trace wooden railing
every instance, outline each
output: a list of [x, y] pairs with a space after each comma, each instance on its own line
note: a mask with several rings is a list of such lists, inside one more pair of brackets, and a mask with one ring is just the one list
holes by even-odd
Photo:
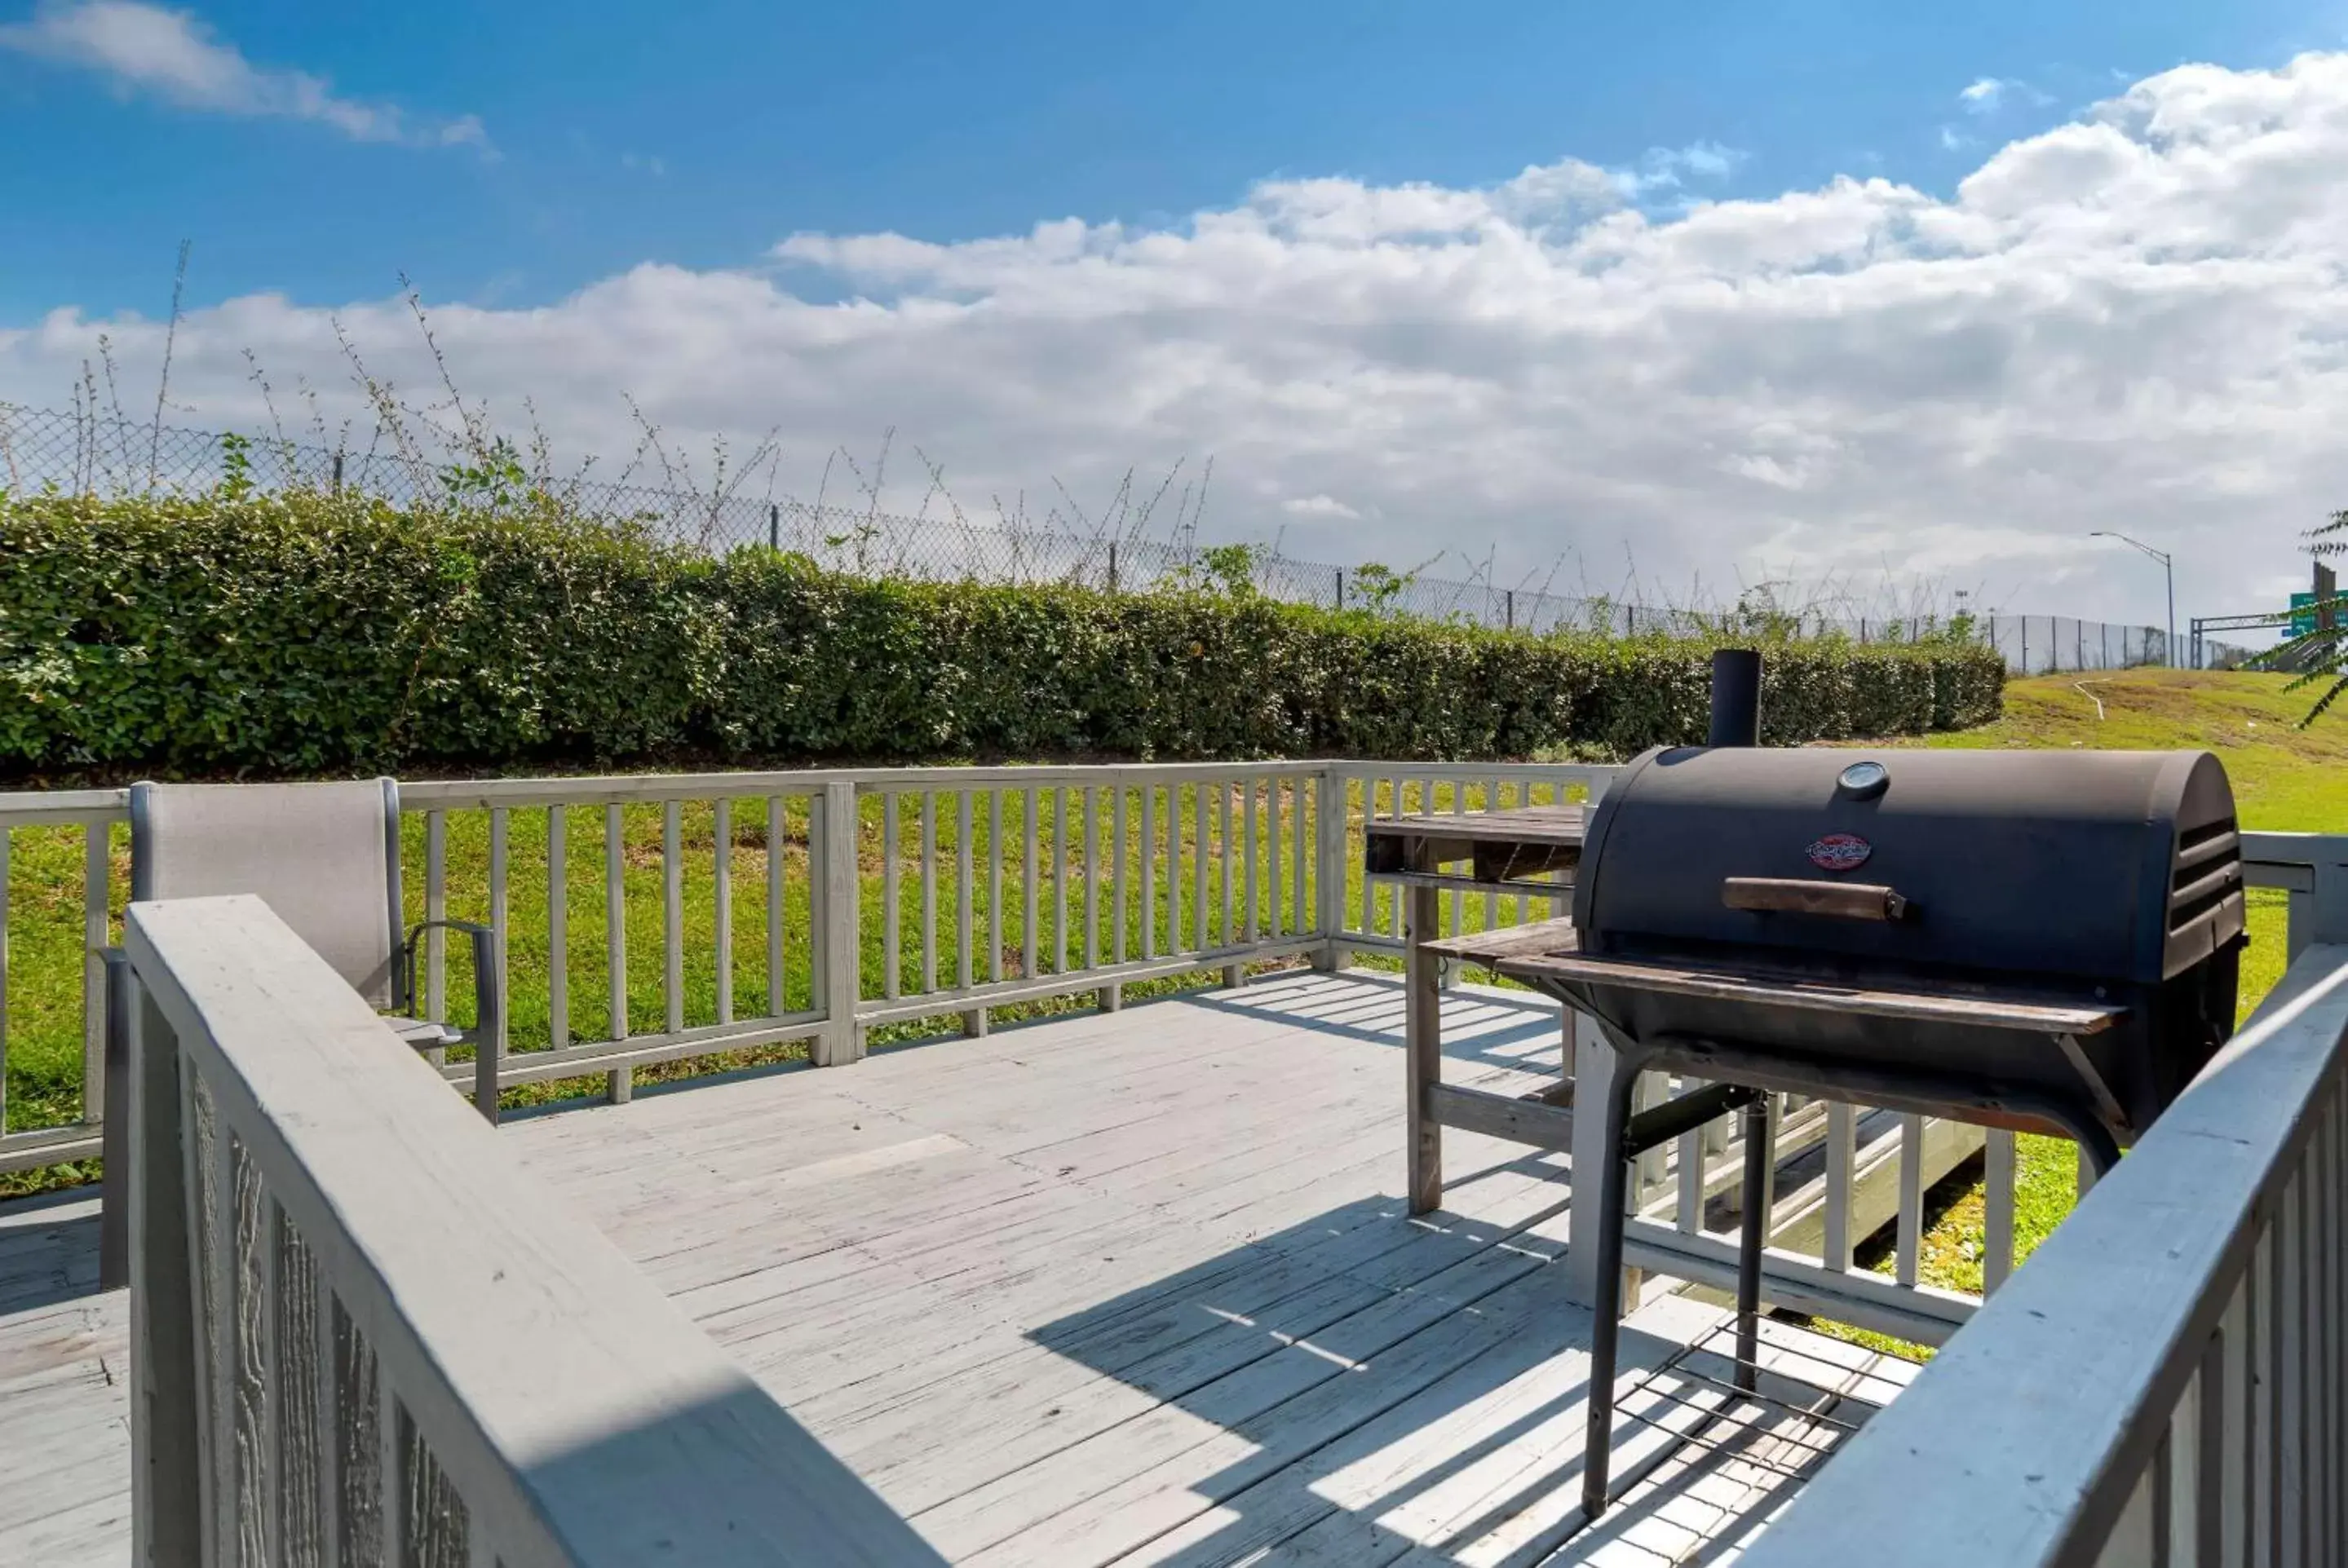
[[[1247, 965], [1303, 956], [1324, 967], [1400, 950], [1398, 904], [1359, 876], [1365, 816], [1593, 797], [1614, 769], [1564, 765], [1266, 762], [1107, 766], [833, 770], [403, 783], [410, 919], [478, 918], [498, 931], [497, 962], [534, 970], [489, 1042], [500, 1085], [599, 1075], [623, 1099], [640, 1066], [801, 1040], [819, 1066], [859, 1060], [872, 1029], [933, 1017], [982, 1032], [990, 1009], [1086, 993], [1115, 1008], [1129, 984], [1200, 970], [1235, 983]], [[53, 862], [69, 833], [82, 864], [78, 928], [44, 931], [46, 948], [82, 955], [78, 1020], [9, 1018], [0, 940], [0, 1068], [31, 1033], [78, 1023], [79, 1099], [57, 1122], [0, 1134], [0, 1172], [97, 1155], [104, 1115], [104, 949], [127, 818], [126, 791], [0, 794], [0, 868], [15, 835]], [[421, 960], [422, 1009], [444, 1022], [470, 1004], [443, 931], [432, 929]], [[1452, 930], [1547, 916], [1536, 900], [1444, 896]], [[443, 1068], [469, 1085], [474, 1065]]]
[[[872, 1030], [930, 1019], [983, 1032], [992, 1009], [1073, 995], [1117, 1007], [1128, 985], [1189, 971], [1236, 981], [1248, 964], [1303, 956], [1325, 968], [1400, 951], [1400, 902], [1359, 875], [1365, 817], [1597, 799], [1617, 769], [1582, 765], [1267, 762], [1104, 766], [836, 770], [417, 783], [402, 785], [412, 916], [481, 918], [497, 928], [499, 962], [532, 966], [534, 983], [490, 1042], [500, 1085], [600, 1075], [618, 1099], [646, 1063], [800, 1041], [819, 1066], [858, 1061]], [[1809, 1173], [1794, 1191], [1775, 1194], [1771, 1293], [1780, 1302], [1935, 1345], [1967, 1320], [1977, 1300], [1921, 1278], [1924, 1191], [1984, 1143], [1983, 1133], [1957, 1123], [1779, 1098], [1779, 1148]], [[1735, 1194], [1742, 1151], [1725, 1122], [1643, 1160], [1625, 1255], [1640, 1270], [1718, 1284], [1733, 1266], [1732, 1223], [1718, 1198]], [[122, 791], [0, 796], [0, 859], [12, 828], [46, 835], [39, 853], [84, 862], [80, 947], [107, 942], [110, 833], [124, 811]], [[80, 1113], [68, 1124], [0, 1135], [0, 1170], [98, 1153], [104, 1091], [100, 967], [84, 959]], [[2010, 1134], [1986, 1135], [1984, 1286], [1994, 1292], [2013, 1270], [2015, 1155]], [[1552, 912], [1538, 897], [1444, 891], [1438, 916], [1447, 932], [1540, 918]], [[2316, 894], [2310, 868], [2260, 848], [2290, 835], [2248, 835], [2252, 883], [2287, 888], [2302, 917]], [[470, 994], [435, 931], [423, 956], [423, 1001], [434, 1018]], [[1889, 1276], [1853, 1266], [1855, 1247], [1890, 1218], [1896, 1241]], [[0, 1059], [17, 1027], [0, 1010]], [[1582, 1070], [1602, 1060], [1585, 1030]], [[1671, 1088], [1658, 1074], [1640, 1092], [1651, 1100]], [[447, 1076], [469, 1083], [472, 1065], [448, 1064]]]
[[2348, 837], [2251, 833], [2244, 848], [2259, 883], [2291, 891], [2291, 967], [2247, 1027], [1896, 1402], [1849, 1442], [1745, 1559], [1756, 1568], [1862, 1561], [1944, 1568], [2104, 1563], [2326, 1563], [2348, 1559]]
[[605, 1239], [523, 1174], [498, 1139], [261, 900], [248, 897], [132, 905], [125, 925], [131, 971], [134, 1557], [141, 1564], [277, 1563], [438, 1564], [938, 1563], [937, 1554], [726, 1357]]

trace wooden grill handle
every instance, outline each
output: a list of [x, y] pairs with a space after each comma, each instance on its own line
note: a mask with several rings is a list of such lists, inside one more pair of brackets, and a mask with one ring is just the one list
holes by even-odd
[[1910, 902], [1891, 886], [1812, 879], [1729, 876], [1723, 879], [1722, 897], [1725, 907], [1749, 911], [1797, 913], [1878, 921], [1892, 921], [1905, 918]]

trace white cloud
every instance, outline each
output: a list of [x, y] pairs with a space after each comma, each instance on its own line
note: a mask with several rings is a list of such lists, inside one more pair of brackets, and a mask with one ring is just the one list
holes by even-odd
[[1982, 115], [1992, 113], [2000, 106], [2009, 88], [2016, 85], [1995, 77], [1982, 76], [1958, 93], [1959, 101], [1968, 112]]
[[1355, 508], [1324, 493], [1317, 493], [1309, 497], [1292, 497], [1281, 503], [1281, 510], [1292, 517], [1358, 520], [1362, 514]]
[[1973, 138], [1958, 131], [1952, 127], [1943, 124], [1938, 128], [1938, 140], [1941, 147], [1947, 151], [1962, 151], [1975, 145]]
[[1624, 196], [1634, 199], [1655, 191], [1681, 190], [1690, 179], [1718, 181], [1730, 176], [1746, 159], [1747, 153], [1710, 141], [1699, 141], [1678, 149], [1651, 148], [1634, 167], [1612, 171], [1612, 179]]
[[[2160, 574], [2087, 531], [2118, 528], [2178, 556], [2180, 614], [2258, 609], [2306, 574], [2299, 533], [2348, 500], [2348, 56], [2312, 56], [2266, 73], [2190, 67], [2141, 81], [2077, 121], [1988, 150], [1948, 197], [1872, 178], [1653, 214], [1630, 204], [1607, 169], [1567, 159], [1480, 190], [1282, 179], [1174, 226], [1047, 220], [1025, 233], [947, 244], [890, 234], [800, 234], [780, 243], [772, 271], [699, 272], [647, 264], [536, 309], [444, 306], [434, 325], [468, 394], [518, 419], [525, 395], [564, 450], [625, 456], [636, 438], [619, 389], [629, 389], [676, 445], [780, 431], [784, 490], [809, 496], [835, 444], [869, 457], [888, 426], [939, 461], [970, 511], [1062, 481], [1091, 508], [1128, 473], [1215, 456], [1203, 536], [1283, 540], [1292, 553], [1345, 562], [1498, 550], [1501, 581], [1576, 555], [1556, 582], [1617, 589], [1631, 559], [1646, 584], [1733, 583], [1739, 575], [1941, 574], [2006, 609], [2157, 619]], [[282, 391], [299, 374], [330, 392], [345, 383], [326, 309], [261, 295], [196, 313], [180, 327], [172, 384], [191, 425], [252, 424], [261, 414], [238, 351], [250, 345]], [[0, 330], [0, 398], [60, 405], [101, 329], [135, 377], [152, 376], [161, 324], [59, 311]], [[339, 308], [373, 369], [427, 396], [438, 379], [396, 300]], [[919, 507], [922, 477], [895, 463], [886, 505]]]
[[366, 103], [337, 96], [324, 78], [299, 70], [254, 66], [233, 45], [217, 37], [196, 15], [132, 0], [41, 0], [29, 21], [0, 25], [0, 48], [96, 72], [125, 93], [146, 93], [180, 108], [233, 116], [287, 118], [324, 124], [356, 140], [425, 146], [488, 146], [482, 121], [471, 114], [438, 121], [413, 121], [396, 106]]

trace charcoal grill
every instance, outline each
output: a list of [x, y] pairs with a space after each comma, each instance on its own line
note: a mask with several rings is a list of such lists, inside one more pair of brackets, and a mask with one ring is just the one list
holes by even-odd
[[[1586, 825], [1570, 925], [1538, 951], [1495, 957], [1498, 971], [1536, 985], [1595, 1019], [1622, 1059], [1610, 1094], [1576, 1111], [1603, 1117], [1601, 1187], [1586, 1509], [1604, 1507], [1628, 1162], [1639, 1153], [1733, 1109], [1746, 1116], [1747, 1194], [1760, 1192], [1772, 1156], [1764, 1094], [1783, 1091], [2070, 1136], [2105, 1170], [2205, 1065], [2231, 1030], [2244, 924], [2243, 887], [2231, 792], [2218, 759], [2203, 753], [1859, 752], [1689, 747], [1650, 751], [1616, 779]], [[1750, 1350], [1766, 1207], [1747, 1198], [1739, 1251], [1739, 1341]], [[1632, 1117], [1631, 1085], [1651, 1068], [1710, 1080], [1709, 1087]]]

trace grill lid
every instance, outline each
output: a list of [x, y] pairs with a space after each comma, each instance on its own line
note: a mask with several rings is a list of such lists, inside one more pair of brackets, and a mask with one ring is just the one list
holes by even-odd
[[1585, 952], [1626, 957], [1732, 955], [1775, 948], [1780, 961], [1838, 961], [1850, 968], [2034, 975], [2085, 981], [2158, 982], [2202, 962], [2240, 938], [2243, 900], [2232, 795], [2221, 764], [2209, 753], [2049, 752], [1668, 748], [1644, 753], [1609, 788], [1591, 822], [1573, 908]]

